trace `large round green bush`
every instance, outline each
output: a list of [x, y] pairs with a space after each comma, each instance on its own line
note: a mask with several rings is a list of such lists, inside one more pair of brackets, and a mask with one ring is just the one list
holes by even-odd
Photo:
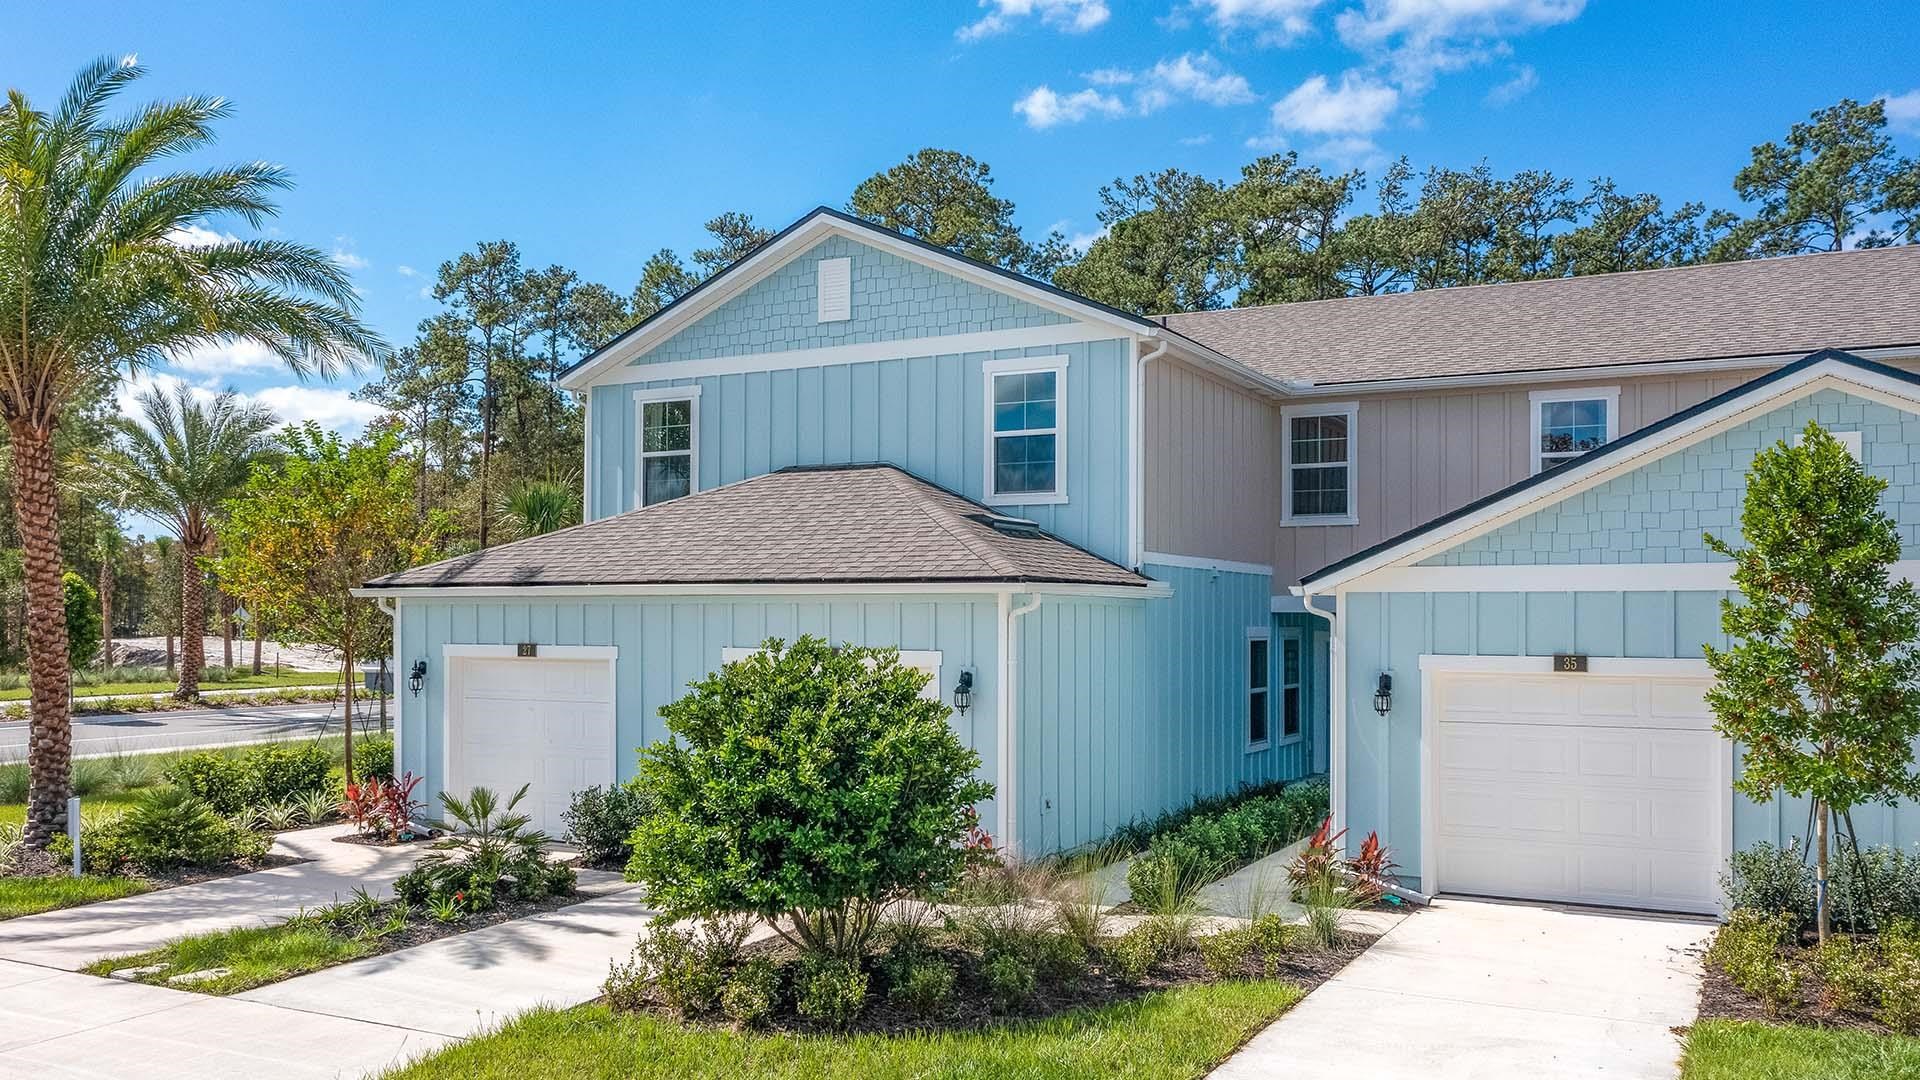
[[973, 804], [992, 797], [992, 786], [973, 777], [981, 759], [953, 734], [944, 703], [922, 696], [926, 675], [899, 662], [896, 650], [831, 645], [804, 636], [791, 644], [770, 639], [760, 651], [692, 684], [687, 695], [660, 710], [673, 737], [642, 750], [638, 782], [654, 808], [635, 830], [628, 876], [649, 885], [649, 900], [673, 916], [749, 913], [761, 916], [805, 950], [858, 961], [883, 903], [899, 896], [943, 888], [956, 880], [971, 856], [963, 846]]

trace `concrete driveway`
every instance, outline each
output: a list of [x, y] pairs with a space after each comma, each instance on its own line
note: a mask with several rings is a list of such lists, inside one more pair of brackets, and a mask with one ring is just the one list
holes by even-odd
[[1687, 950], [1703, 945], [1713, 930], [1710, 922], [1593, 909], [1445, 899], [1397, 926], [1362, 956], [1259, 1035], [1212, 1075], [1218, 1080], [1348, 1080], [1360, 1076], [1376, 1080], [1548, 1080], [1583, 1078], [1666, 1080], [1676, 1075], [1681, 1045], [1670, 1028], [1690, 1023], [1696, 1014], [1699, 960]]

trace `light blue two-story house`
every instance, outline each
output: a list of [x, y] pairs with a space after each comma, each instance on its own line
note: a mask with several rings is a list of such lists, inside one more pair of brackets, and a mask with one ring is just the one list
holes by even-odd
[[[1704, 727], [1699, 643], [1714, 640], [1727, 571], [1698, 544], [1702, 528], [1729, 529], [1747, 456], [1804, 416], [1833, 420], [1896, 485], [1888, 498], [1920, 548], [1920, 493], [1905, 454], [1920, 438], [1920, 247], [1150, 318], [1125, 313], [822, 208], [586, 359], [563, 378], [586, 401], [585, 524], [368, 582], [397, 620], [393, 664], [421, 685], [400, 695], [398, 763], [435, 791], [531, 784], [539, 823], [555, 830], [572, 791], [632, 776], [638, 748], [666, 735], [657, 711], [695, 679], [772, 636], [891, 646], [924, 671], [999, 794], [982, 812], [995, 839], [1028, 856], [1094, 843], [1126, 822], [1249, 784], [1329, 774], [1339, 826], [1382, 833], [1416, 888], [1708, 911], [1727, 848], [1795, 831], [1791, 811], [1736, 801], [1727, 787], [1735, 757]], [[1920, 822], [1903, 809], [1868, 823], [1874, 838], [1920, 838]], [[1582, 673], [1549, 672], [1555, 653], [1581, 656]]]

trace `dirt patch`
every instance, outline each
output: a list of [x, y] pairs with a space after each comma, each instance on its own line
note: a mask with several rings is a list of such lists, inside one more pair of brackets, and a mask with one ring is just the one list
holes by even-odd
[[[1156, 964], [1146, 978], [1135, 984], [1117, 978], [1100, 957], [1093, 957], [1083, 975], [1063, 982], [1038, 981], [1034, 993], [1015, 1009], [995, 1010], [981, 972], [978, 952], [945, 946], [931, 953], [955, 968], [956, 978], [950, 999], [932, 1019], [889, 1000], [883, 964], [870, 965], [868, 1004], [858, 1021], [844, 1033], [795, 1014], [791, 992], [784, 993], [780, 1009], [765, 1026], [766, 1031], [813, 1035], [870, 1033], [896, 1035], [975, 1031], [1010, 1022], [1041, 1020], [1074, 1010], [1129, 1002], [1163, 990], [1223, 981], [1209, 970], [1196, 950], [1189, 950]], [[1255, 956], [1228, 978], [1285, 980], [1310, 993], [1366, 950], [1378, 936], [1351, 935], [1333, 949], [1322, 951], [1295, 946], [1279, 956], [1274, 967], [1266, 970]], [[789, 944], [776, 938], [748, 945], [745, 956], [768, 958], [784, 968], [798, 960]], [[682, 1019], [662, 1005], [646, 1010], [666, 1019], [695, 1026], [727, 1027]]]
[[[270, 671], [277, 665], [281, 671], [294, 670], [339, 673], [339, 650], [324, 645], [306, 644], [280, 645], [268, 642], [263, 644], [261, 655], [263, 669]], [[166, 640], [163, 636], [114, 639], [115, 662], [123, 666], [164, 666], [167, 659]], [[235, 638], [233, 654], [236, 666], [250, 666], [253, 656], [252, 641]], [[203, 638], [204, 655], [211, 664], [224, 657], [223, 639], [217, 635]], [[175, 640], [176, 658], [182, 644]]]

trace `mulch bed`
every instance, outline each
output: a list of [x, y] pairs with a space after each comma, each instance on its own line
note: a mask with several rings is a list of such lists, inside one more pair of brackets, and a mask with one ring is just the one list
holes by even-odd
[[469, 915], [455, 923], [441, 923], [424, 914], [419, 908], [404, 929], [369, 942], [372, 947], [367, 956], [377, 956], [500, 924], [512, 920], [562, 909], [594, 898], [582, 892], [571, 895], [547, 897], [536, 901], [504, 900], [492, 911]]
[[[1157, 964], [1141, 983], [1126, 983], [1105, 972], [1096, 958], [1084, 976], [1066, 984], [1041, 983], [1021, 1006], [1007, 1011], [994, 1010], [979, 975], [977, 953], [944, 947], [935, 953], [957, 969], [953, 995], [937, 1017], [929, 1018], [889, 1000], [884, 973], [874, 969], [870, 975], [867, 1007], [857, 1022], [844, 1032], [807, 1020], [794, 1012], [790, 996], [761, 1030], [777, 1033], [838, 1036], [864, 1033], [898, 1035], [975, 1031], [1012, 1022], [1040, 1020], [1078, 1009], [1119, 1004], [1171, 989], [1221, 981], [1209, 971], [1196, 950]], [[1233, 978], [1285, 980], [1310, 993], [1377, 941], [1377, 935], [1351, 934], [1333, 950], [1315, 951], [1299, 945], [1285, 953], [1270, 977], [1255, 958]], [[792, 946], [775, 937], [748, 945], [744, 955], [765, 957], [783, 965], [797, 958]], [[665, 1019], [694, 1026], [727, 1027], [685, 1020], [662, 1006], [647, 1010]]]
[[1799, 1000], [1787, 1009], [1773, 1010], [1737, 986], [1720, 968], [1701, 959], [1703, 974], [1698, 1002], [1700, 1020], [1721, 1019], [1754, 1021], [1862, 1031], [1877, 1034], [1892, 1034], [1893, 1030], [1869, 1016], [1827, 1008], [1821, 1001], [1822, 981], [1811, 965], [1811, 949], [1802, 949], [1800, 955]]
[[[270, 853], [258, 859], [238, 861], [205, 867], [184, 867], [165, 872], [136, 871], [126, 876], [145, 881], [155, 890], [202, 883], [259, 871], [300, 864], [311, 860], [284, 855]], [[33, 877], [68, 876], [72, 870], [69, 864], [57, 862], [44, 852], [18, 847], [11, 854], [7, 863], [0, 867], [0, 877]]]
[[429, 843], [434, 837], [424, 837], [408, 840], [392, 841], [383, 836], [362, 834], [356, 832], [333, 837], [331, 842], [354, 845], [378, 847], [404, 847]]

